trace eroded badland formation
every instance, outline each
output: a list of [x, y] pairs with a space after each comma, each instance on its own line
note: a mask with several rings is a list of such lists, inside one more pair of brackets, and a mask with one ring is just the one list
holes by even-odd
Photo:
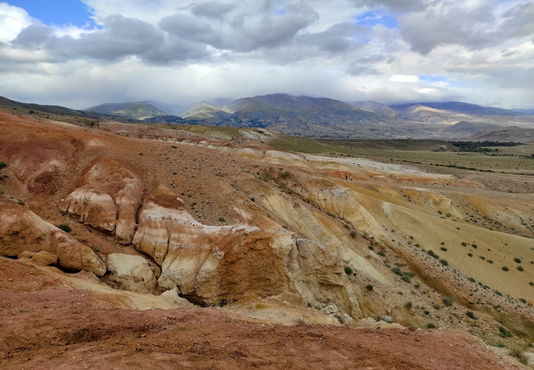
[[[184, 131], [107, 122], [93, 129], [0, 112], [0, 160], [8, 165], [0, 171], [0, 345], [0, 367], [4, 369], [71, 368], [112, 369], [122, 368], [311, 369], [505, 369], [525, 367], [508, 350], [528, 359], [530, 341], [534, 340], [534, 199], [534, 177], [525, 175], [463, 174], [411, 164], [396, 164], [352, 157], [310, 155], [281, 151], [267, 144], [268, 130], [243, 129], [240, 139], [215, 132], [202, 135]], [[59, 224], [73, 229], [69, 233], [60, 229]]]

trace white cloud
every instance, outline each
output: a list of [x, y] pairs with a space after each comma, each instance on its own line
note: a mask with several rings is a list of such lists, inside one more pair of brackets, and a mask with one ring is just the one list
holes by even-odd
[[0, 42], [8, 42], [14, 39], [18, 35], [21, 30], [35, 22], [24, 9], [20, 8], [21, 7], [12, 6], [4, 2], [0, 2]]
[[[152, 99], [179, 104], [186, 104], [213, 97], [234, 97], [282, 92], [298, 95], [327, 96], [349, 101], [371, 99], [392, 103], [420, 100], [462, 100], [483, 104], [498, 102], [503, 106], [532, 106], [534, 70], [532, 64], [534, 57], [534, 3], [530, 0], [431, 0], [306, 0], [153, 0], [81, 0], [89, 6], [98, 27], [84, 27], [44, 25], [20, 8], [0, 2], [0, 94], [16, 99], [65, 105], [80, 108], [108, 101], [145, 100]], [[399, 28], [389, 28], [379, 23], [369, 27], [356, 24], [356, 19], [369, 11], [399, 20]], [[436, 78], [420, 80], [423, 75]]]
[[392, 75], [388, 80], [392, 82], [411, 83], [419, 82], [420, 80], [419, 76], [409, 75]]

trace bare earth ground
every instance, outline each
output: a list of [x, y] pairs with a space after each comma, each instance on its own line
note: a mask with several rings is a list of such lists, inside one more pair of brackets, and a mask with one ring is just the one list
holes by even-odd
[[516, 367], [496, 354], [475, 337], [454, 330], [358, 329], [339, 326], [307, 325], [292, 326], [270, 325], [243, 319], [222, 309], [194, 308], [190, 309], [138, 311], [106, 307], [95, 299], [89, 291], [64, 289], [59, 282], [35, 268], [15, 261], [0, 258], [0, 369], [172, 369], [183, 368], [206, 369], [419, 369], [510, 369]]

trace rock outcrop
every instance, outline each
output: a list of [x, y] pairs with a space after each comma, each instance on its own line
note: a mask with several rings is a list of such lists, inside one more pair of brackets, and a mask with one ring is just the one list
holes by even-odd
[[28, 209], [10, 202], [0, 201], [0, 255], [11, 257], [17, 257], [24, 252], [31, 252], [38, 253], [42, 251], [56, 255], [60, 266], [68, 270], [84, 270], [92, 272], [98, 276], [103, 276], [106, 271], [106, 266], [90, 248], [82, 244], [66, 233], [60, 230], [53, 225], [43, 220]]
[[88, 168], [83, 176], [79, 179], [75, 190], [70, 193], [60, 207], [63, 212], [75, 217], [81, 222], [103, 231], [116, 234], [121, 243], [126, 245], [131, 243], [136, 227], [136, 213], [141, 200], [142, 192], [142, 183], [133, 173], [116, 160], [106, 159], [98, 162]]
[[149, 293], [154, 292], [157, 283], [154, 273], [147, 260], [140, 256], [121, 254], [109, 254], [107, 261], [107, 267], [110, 273], [107, 279], [108, 284], [116, 288], [142, 293]]
[[145, 201], [139, 217], [139, 226], [133, 241], [137, 250], [153, 258], [162, 268], [162, 273], [158, 280], [159, 285], [163, 290], [178, 288], [181, 295], [193, 302], [201, 304], [219, 304], [241, 298], [246, 294], [255, 294], [262, 297], [280, 294], [290, 288], [290, 280], [286, 268], [287, 258], [294, 248], [294, 241], [290, 233], [281, 228], [277, 234], [261, 230], [256, 226], [239, 225], [235, 226], [206, 226], [196, 221], [185, 209], [182, 201], [169, 191], [160, 188]]

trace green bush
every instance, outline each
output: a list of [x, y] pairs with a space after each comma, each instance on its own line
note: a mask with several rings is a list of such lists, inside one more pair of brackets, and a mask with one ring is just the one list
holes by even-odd
[[508, 267], [504, 266], [502, 268], [503, 271], [509, 271]]
[[442, 300], [445, 306], [452, 306], [453, 302], [453, 300], [451, 298], [447, 297], [443, 298]]
[[435, 329], [437, 328], [435, 324], [431, 323], [428, 323], [427, 326], [428, 329]]
[[521, 266], [517, 266], [517, 270], [522, 272], [523, 270], [524, 272], [524, 268]]
[[521, 263], [521, 260], [518, 258], [514, 258], [514, 261], [517, 263]]
[[347, 275], [351, 275], [353, 272], [352, 268], [348, 266], [346, 266], [345, 265], [344, 270]]
[[60, 229], [65, 232], [69, 233], [73, 230], [72, 229], [69, 225], [63, 224], [61, 224], [57, 227]]
[[400, 276], [401, 274], [402, 276], [402, 273], [399, 267], [394, 267], [393, 269], [392, 267], [392, 272], [396, 273], [395, 274]]
[[367, 287], [365, 288], [369, 291], [372, 291], [374, 287], [372, 286], [374, 285], [369, 284], [365, 286]]
[[471, 311], [467, 311], [466, 314], [468, 317], [474, 320], [477, 320], [478, 319], [476, 315]]
[[355, 238], [357, 236], [357, 232], [354, 230], [352, 230], [350, 234], [351, 236], [351, 237]]
[[0, 170], [7, 167], [7, 164], [4, 162], [0, 162]]
[[446, 259], [442, 259], [441, 258], [440, 263], [446, 266], [448, 266], [448, 261], [444, 260]]
[[501, 326], [500, 325], [498, 329], [500, 333], [500, 336], [503, 338], [512, 337], [512, 333], [503, 327]]
[[447, 248], [443, 247], [442, 247], [439, 249], [445, 252], [447, 251]]
[[378, 251], [378, 254], [383, 257], [387, 256], [386, 255], [384, 251], [383, 250], [379, 250], [381, 251]]
[[400, 278], [405, 282], [410, 283], [411, 281], [410, 277], [408, 275], [404, 275]]
[[223, 217], [219, 217], [218, 220], [220, 222], [226, 222], [225, 218]]
[[406, 302], [405, 306], [407, 309], [411, 309], [413, 306], [412, 302], [411, 301], [407, 301], [409, 302]]

